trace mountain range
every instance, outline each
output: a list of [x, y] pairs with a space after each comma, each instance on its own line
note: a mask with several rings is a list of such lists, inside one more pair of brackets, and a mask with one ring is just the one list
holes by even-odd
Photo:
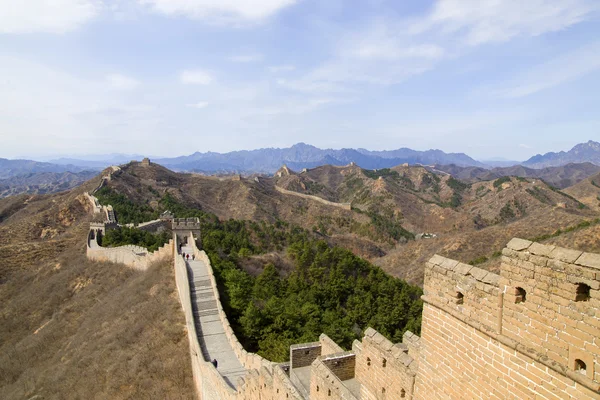
[[600, 166], [600, 143], [590, 140], [586, 143], [582, 143], [578, 144], [568, 151], [552, 152], [547, 153], [543, 155], [539, 154], [522, 163], [524, 165], [531, 168], [541, 168], [565, 165], [571, 163], [576, 163], [589, 162]]
[[283, 163], [295, 170], [301, 170], [305, 168], [312, 168], [323, 165], [334, 165], [338, 166], [347, 165], [353, 162], [366, 169], [372, 169], [389, 168], [403, 163], [416, 164], [455, 164], [461, 166], [471, 166], [486, 167], [483, 163], [477, 161], [463, 153], [446, 153], [440, 150], [416, 151], [408, 148], [386, 151], [371, 151], [364, 149], [320, 149], [314, 146], [303, 143], [299, 143], [287, 148], [269, 148], [247, 151], [236, 151], [222, 154], [213, 152], [202, 153], [198, 152], [188, 156], [152, 160], [160, 164], [175, 170], [211, 173], [220, 172], [249, 173], [264, 173], [273, 174]]

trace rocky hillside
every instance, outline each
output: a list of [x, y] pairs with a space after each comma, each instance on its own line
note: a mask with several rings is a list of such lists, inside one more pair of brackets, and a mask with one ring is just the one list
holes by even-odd
[[[420, 284], [423, 262], [436, 253], [467, 261], [482, 262], [492, 258], [514, 235], [529, 238], [547, 234], [596, 218], [597, 212], [572, 196], [558, 190], [538, 179], [507, 177], [467, 184], [445, 173], [430, 171], [422, 167], [398, 166], [390, 169], [366, 170], [356, 165], [318, 167], [300, 173], [283, 167], [272, 177], [241, 178], [237, 176], [224, 178], [175, 173], [156, 164], [147, 167], [134, 163], [123, 167], [121, 174], [113, 178], [106, 189], [123, 195], [134, 203], [144, 205], [148, 214], [165, 208], [167, 196], [182, 204], [212, 213], [223, 219], [230, 218], [272, 222], [286, 221], [304, 228], [334, 243], [348, 248], [396, 275]], [[312, 196], [338, 204], [351, 203], [351, 210], [317, 201]], [[293, 193], [308, 195], [301, 198]], [[281, 193], [278, 188], [290, 191]]]
[[570, 187], [565, 190], [566, 193], [578, 199], [591, 209], [595, 210], [600, 212], [600, 173], [588, 178], [575, 185]]
[[571, 163], [563, 166], [540, 168], [541, 169], [530, 168], [520, 165], [508, 167], [488, 169], [476, 167], [462, 167], [454, 165], [436, 165], [433, 170], [446, 172], [459, 179], [469, 183], [496, 179], [507, 176], [513, 176], [525, 178], [534, 178], [541, 179], [553, 186], [562, 189], [572, 186], [588, 177], [600, 172], [600, 165], [596, 165], [589, 162], [584, 163]]
[[46, 172], [30, 173], [11, 177], [4, 179], [0, 179], [0, 198], [22, 194], [49, 194], [71, 189], [94, 177], [98, 173], [91, 171], [83, 171], [78, 173], [68, 172], [59, 173], [55, 172]]

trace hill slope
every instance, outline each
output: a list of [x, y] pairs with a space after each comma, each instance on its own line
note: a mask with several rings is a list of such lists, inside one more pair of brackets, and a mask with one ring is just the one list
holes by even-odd
[[123, 266], [87, 261], [85, 254], [85, 242], [90, 218], [87, 201], [80, 194], [98, 185], [99, 179], [93, 179], [81, 187], [55, 195], [15, 196], [0, 200], [0, 300], [2, 307], [0, 314], [0, 389], [3, 398], [36, 398], [53, 399], [76, 398], [177, 398], [192, 399], [195, 395], [189, 363], [181, 361], [189, 358], [183, 314], [175, 290], [172, 266], [168, 264], [156, 265], [145, 273], [133, 271]]
[[[594, 218], [597, 214], [574, 198], [551, 187], [538, 179], [506, 178], [467, 184], [448, 175], [431, 172], [425, 168], [400, 166], [389, 169], [365, 170], [356, 165], [316, 167], [300, 174], [283, 167], [273, 178], [219, 178], [175, 173], [156, 164], [144, 167], [137, 162], [122, 167], [122, 173], [111, 180], [108, 188], [143, 206], [148, 216], [165, 208], [167, 195], [183, 204], [215, 214], [221, 219], [230, 218], [270, 222], [285, 221], [314, 232], [333, 244], [339, 244], [381, 266], [388, 271], [413, 283], [421, 283], [423, 262], [437, 252], [443, 255], [465, 260], [489, 257], [514, 236], [533, 237], [546, 234]], [[414, 236], [429, 232], [438, 236], [433, 239], [413, 240]], [[340, 203], [352, 203], [352, 210], [344, 208]], [[340, 205], [327, 205], [318, 198]], [[310, 196], [302, 199], [293, 193]], [[281, 193], [277, 187], [291, 192]]]
[[571, 163], [563, 166], [553, 167], [547, 167], [538, 169], [530, 168], [520, 165], [510, 167], [487, 169], [475, 167], [461, 167], [454, 165], [437, 165], [433, 168], [438, 171], [442, 171], [451, 174], [456, 178], [471, 183], [475, 182], [495, 179], [506, 176], [516, 176], [526, 178], [536, 178], [541, 179], [550, 184], [561, 189], [569, 187], [585, 179], [590, 176], [600, 172], [600, 166], [588, 162], [584, 163]]

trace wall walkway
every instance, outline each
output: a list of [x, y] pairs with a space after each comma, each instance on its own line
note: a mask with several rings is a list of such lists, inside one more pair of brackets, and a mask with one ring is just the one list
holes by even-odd
[[[237, 379], [245, 375], [246, 370], [237, 357], [229, 341], [220, 317], [217, 303], [218, 299], [212, 284], [207, 265], [200, 259], [188, 260], [186, 264], [190, 288], [190, 293], [197, 338], [200, 344], [201, 351], [205, 361], [217, 360], [217, 370], [232, 388], [236, 387]], [[189, 255], [193, 253], [193, 246], [184, 246], [181, 251]]]

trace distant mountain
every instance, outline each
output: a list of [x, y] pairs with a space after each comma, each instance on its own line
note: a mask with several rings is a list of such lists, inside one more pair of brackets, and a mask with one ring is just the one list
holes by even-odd
[[561, 189], [572, 186], [589, 177], [600, 172], [600, 166], [588, 162], [586, 163], [573, 163], [557, 167], [550, 167], [538, 169], [530, 168], [520, 165], [504, 168], [495, 168], [490, 170], [477, 167], [462, 167], [454, 165], [436, 165], [433, 169], [450, 174], [456, 178], [470, 183], [482, 181], [487, 181], [499, 178], [505, 176], [514, 176], [526, 178], [534, 178], [541, 179], [550, 184]]
[[86, 168], [70, 164], [62, 165], [44, 162], [40, 162], [29, 160], [11, 160], [0, 158], [0, 179], [4, 179], [32, 173], [49, 172], [56, 173], [71, 172], [75, 173], [83, 171], [90, 168]]
[[39, 172], [16, 176], [4, 179], [0, 179], [0, 198], [6, 197], [19, 194], [45, 194], [54, 193], [74, 188], [97, 175], [97, 171], [83, 171], [78, 173], [66, 172], [59, 173], [55, 172]]
[[485, 165], [461, 153], [445, 153], [439, 150], [417, 151], [406, 148], [388, 151], [370, 151], [363, 149], [321, 149], [301, 142], [289, 148], [266, 148], [248, 151], [238, 151], [221, 154], [213, 152], [202, 153], [198, 152], [188, 156], [152, 160], [174, 170], [212, 173], [216, 172], [261, 173], [274, 173], [283, 163], [295, 170], [329, 164], [339, 166], [346, 165], [353, 162], [363, 168], [370, 169], [389, 168], [403, 163], [416, 164], [454, 164], [462, 166], [472, 166], [485, 167]]
[[53, 164], [66, 165], [71, 165], [91, 169], [103, 169], [112, 165], [119, 165], [124, 164], [132, 160], [142, 160], [145, 156], [137, 154], [127, 155], [129, 154], [112, 153], [114, 154], [97, 155], [74, 157], [64, 157], [46, 161]]
[[591, 140], [586, 143], [582, 143], [575, 146], [567, 152], [562, 151], [557, 153], [555, 152], [550, 152], [543, 155], [538, 154], [523, 163], [523, 165], [533, 168], [540, 168], [565, 165], [569, 163], [578, 163], [589, 162], [600, 166], [600, 143]]

